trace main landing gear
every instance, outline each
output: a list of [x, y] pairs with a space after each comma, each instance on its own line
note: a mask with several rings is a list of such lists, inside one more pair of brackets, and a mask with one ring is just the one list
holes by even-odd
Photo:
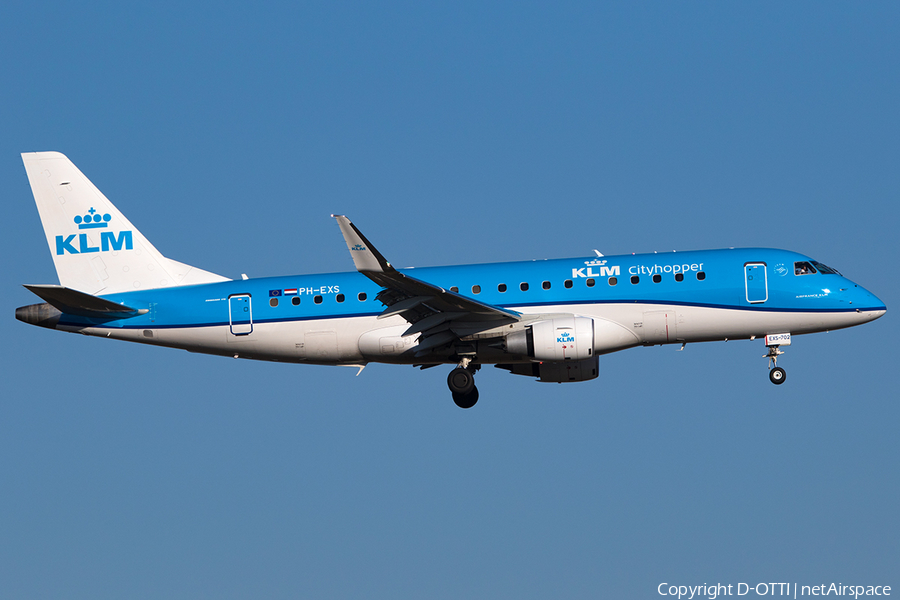
[[771, 346], [767, 346], [769, 352], [763, 357], [769, 359], [769, 378], [772, 383], [778, 385], [783, 384], [786, 378], [786, 373], [784, 369], [780, 367], [777, 367], [777, 357], [785, 353], [779, 350], [779, 345], [773, 345]]
[[480, 366], [471, 364], [471, 358], [462, 358], [458, 366], [449, 373], [447, 381], [452, 394], [454, 403], [460, 408], [467, 409], [475, 405], [479, 397], [478, 389], [475, 387], [474, 374]]

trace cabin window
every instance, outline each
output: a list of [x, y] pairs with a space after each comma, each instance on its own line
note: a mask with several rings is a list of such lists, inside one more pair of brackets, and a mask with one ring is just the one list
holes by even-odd
[[617, 285], [617, 278], [615, 277], [610, 277], [608, 280], [608, 284], [611, 286], [613, 286]]
[[503, 283], [499, 284], [498, 285], [498, 292], [499, 292], [503, 293], [507, 291], [507, 285]]
[[572, 280], [568, 280], [568, 279], [564, 281], [564, 287], [568, 289], [573, 287], [573, 283]]
[[451, 286], [450, 289], [451, 292], [457, 293], [459, 292], [459, 288], [456, 286]]
[[841, 275], [841, 273], [835, 269], [824, 264], [816, 261], [811, 261], [813, 266], [822, 274], [828, 274]]
[[291, 301], [294, 306], [296, 306], [300, 305], [300, 300], [299, 296], [294, 296]]
[[655, 283], [660, 283], [662, 279], [661, 275], [657, 274], [655, 274], [654, 276], [653, 274], [652, 281]]
[[631, 277], [630, 280], [632, 284], [638, 284], [640, 280], [639, 276], [635, 275]]
[[545, 290], [549, 290], [551, 287], [551, 283], [548, 281], [543, 281], [542, 284], [542, 288]]
[[586, 281], [587, 288], [588, 287], [594, 287], [595, 283], [595, 280], [592, 278], [588, 278]]
[[274, 297], [272, 298], [271, 298], [269, 302], [271, 307], [277, 307], [279, 302], [278, 303], [278, 298]]
[[523, 291], [528, 291], [529, 287], [529, 285], [527, 282], [524, 282], [520, 283], [520, 290]]
[[314, 298], [314, 302], [317, 304], [321, 304], [323, 300], [323, 297], [320, 295], [316, 295]]
[[473, 294], [480, 294], [481, 290], [481, 286], [479, 285], [473, 285], [471, 289]]
[[814, 274], [818, 271], [809, 262], [803, 261], [799, 261], [794, 263], [795, 275], [801, 275]]
[[364, 292], [360, 292], [358, 295], [358, 300], [361, 302], [366, 301], [367, 297], [367, 294]]
[[336, 297], [336, 301], [339, 303], [343, 303], [345, 299], [345, 298], [344, 294], [338, 294]]
[[705, 280], [706, 276], [705, 272], [701, 271], [698, 271], [696, 275], [697, 279], [701, 281], [704, 280]]
[[683, 273], [676, 273], [675, 275], [675, 279], [678, 283], [679, 282], [683, 281], [684, 277]]

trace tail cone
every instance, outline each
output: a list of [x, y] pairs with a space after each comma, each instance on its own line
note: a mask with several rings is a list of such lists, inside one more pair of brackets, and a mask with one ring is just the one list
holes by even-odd
[[18, 320], [30, 324], [48, 328], [55, 329], [62, 313], [57, 309], [47, 303], [43, 303], [20, 307], [16, 309], [15, 315]]

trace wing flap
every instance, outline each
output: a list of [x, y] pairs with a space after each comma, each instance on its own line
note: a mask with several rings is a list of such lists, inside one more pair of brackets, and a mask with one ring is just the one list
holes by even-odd
[[385, 309], [376, 319], [382, 319], [409, 310], [434, 299], [432, 296], [416, 296], [399, 301]]
[[[418, 321], [410, 326], [401, 336], [404, 337], [425, 331], [434, 330], [438, 327], [443, 325], [450, 321], [464, 317], [468, 314], [461, 312], [437, 312]], [[447, 328], [450, 328], [448, 323]]]

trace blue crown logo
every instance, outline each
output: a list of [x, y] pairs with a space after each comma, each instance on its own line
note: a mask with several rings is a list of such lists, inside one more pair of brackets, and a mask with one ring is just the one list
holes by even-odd
[[366, 249], [363, 245], [359, 244], [355, 244], [351, 249], [351, 250], [356, 251], [362, 251]]
[[79, 229], [85, 229], [104, 228], [108, 226], [108, 223], [111, 219], [111, 215], [107, 213], [102, 215], [98, 213], [92, 206], [86, 215], [82, 216], [79, 215], [74, 217], [74, 221], [78, 226]]

